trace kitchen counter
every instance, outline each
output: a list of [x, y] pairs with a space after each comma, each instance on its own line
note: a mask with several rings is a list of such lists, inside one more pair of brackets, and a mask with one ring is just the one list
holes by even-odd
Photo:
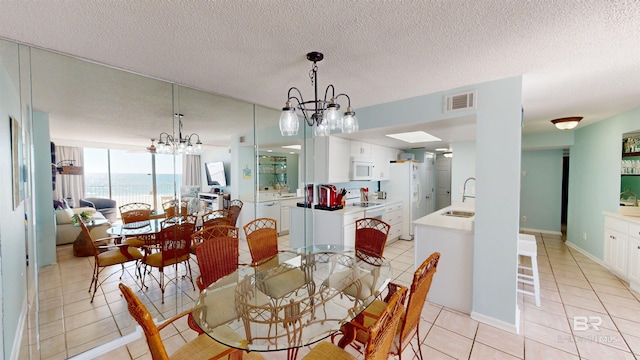
[[283, 200], [302, 199], [303, 197], [296, 196], [296, 193], [290, 193], [286, 194], [283, 194], [279, 196], [276, 194], [260, 194], [257, 200], [254, 196], [250, 195], [243, 195], [239, 196], [239, 199], [244, 202], [257, 203], [273, 201], [278, 200]]
[[446, 207], [413, 222], [415, 229], [415, 242], [414, 246], [415, 266], [419, 266], [423, 262], [434, 252], [440, 252], [441, 259], [428, 296], [429, 301], [469, 314], [472, 309], [473, 253], [474, 217], [467, 218], [441, 215], [450, 210], [467, 211], [474, 211], [474, 203], [457, 203]]
[[426, 216], [416, 220], [413, 222], [414, 226], [426, 226], [437, 227], [452, 230], [467, 232], [473, 232], [474, 226], [474, 220], [475, 216], [467, 218], [441, 215], [447, 212], [456, 210], [460, 211], [471, 212], [475, 211], [473, 203], [462, 203], [460, 202], [436, 211]]

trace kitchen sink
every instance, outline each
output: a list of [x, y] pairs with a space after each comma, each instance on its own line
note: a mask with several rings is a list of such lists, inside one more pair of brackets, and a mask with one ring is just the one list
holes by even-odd
[[476, 212], [468, 211], [451, 210], [441, 214], [444, 216], [460, 217], [465, 218], [469, 218], [474, 216]]

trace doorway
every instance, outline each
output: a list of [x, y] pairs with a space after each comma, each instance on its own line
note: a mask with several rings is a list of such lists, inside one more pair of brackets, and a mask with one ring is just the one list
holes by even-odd
[[569, 153], [569, 149], [564, 149], [563, 153], [562, 172], [562, 176], [561, 215], [561, 229], [562, 237], [563, 241], [566, 241], [568, 202], [569, 173], [569, 164], [570, 158]]
[[436, 158], [436, 172], [437, 176], [436, 183], [436, 206], [435, 211], [451, 205], [451, 158], [447, 158], [440, 154], [438, 154]]

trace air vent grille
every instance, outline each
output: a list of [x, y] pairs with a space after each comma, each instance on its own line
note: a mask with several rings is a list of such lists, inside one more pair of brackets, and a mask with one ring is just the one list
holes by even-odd
[[471, 109], [476, 109], [476, 91], [471, 91], [459, 94], [449, 95], [445, 97], [445, 106], [444, 113], [456, 111]]

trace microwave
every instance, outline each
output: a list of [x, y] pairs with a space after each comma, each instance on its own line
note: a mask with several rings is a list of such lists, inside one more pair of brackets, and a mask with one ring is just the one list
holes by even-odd
[[369, 158], [364, 158], [352, 157], [350, 164], [350, 180], [373, 180], [373, 170], [374, 166], [373, 164], [373, 160]]

